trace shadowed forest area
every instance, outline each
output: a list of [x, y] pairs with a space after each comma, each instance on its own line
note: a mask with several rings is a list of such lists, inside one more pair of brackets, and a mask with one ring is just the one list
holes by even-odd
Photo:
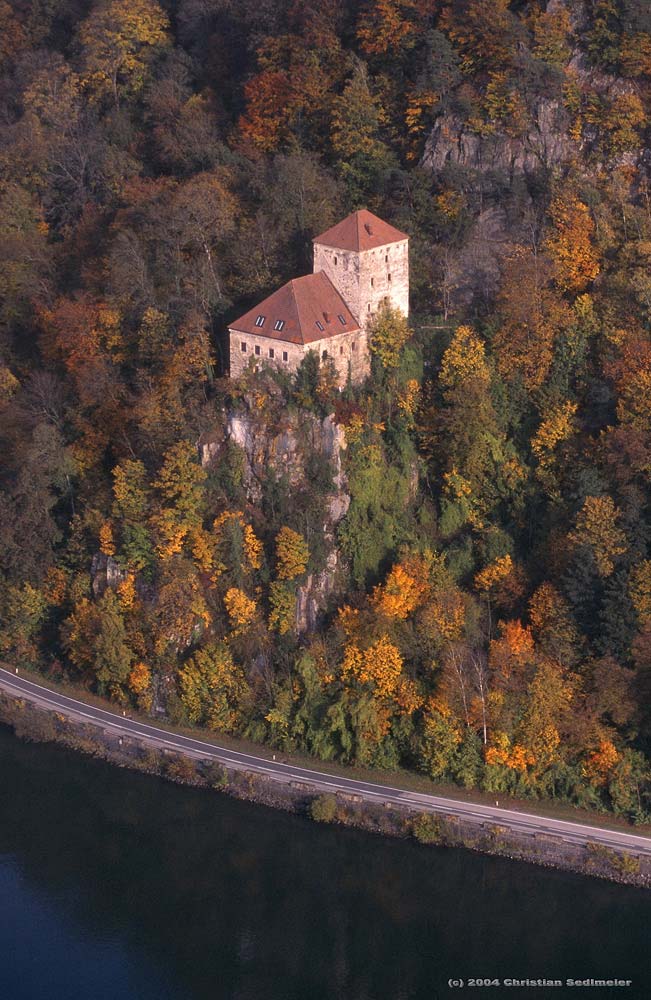
[[[434, 779], [520, 796], [558, 798], [642, 821], [651, 819], [651, 477], [651, 148], [651, 10], [646, 0], [301, 0], [0, 0], [0, 655], [7, 661], [71, 679], [134, 708], [331, 760], [423, 771]], [[269, 368], [228, 379], [226, 325], [284, 281], [311, 270], [311, 237], [362, 206], [410, 234], [411, 310], [409, 326], [390, 310], [379, 316], [372, 335], [372, 373], [363, 385], [338, 388], [330, 365], [310, 354], [295, 375]]]

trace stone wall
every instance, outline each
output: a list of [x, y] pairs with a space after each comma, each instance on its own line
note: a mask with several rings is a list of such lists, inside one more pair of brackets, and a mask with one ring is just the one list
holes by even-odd
[[[265, 336], [240, 332], [230, 329], [230, 376], [235, 379], [243, 373], [252, 357], [256, 363], [265, 363], [295, 371], [309, 350], [315, 351], [321, 359], [325, 350], [334, 363], [341, 386], [347, 382], [349, 369], [354, 383], [363, 380], [369, 372], [370, 368], [366, 331], [344, 332], [304, 345], [300, 345], [273, 339]], [[241, 343], [247, 343], [247, 352], [241, 350]], [[258, 347], [260, 354], [255, 354]]]
[[[297, 369], [304, 356], [304, 346], [274, 339], [264, 336], [245, 333], [232, 329], [229, 331], [230, 349], [230, 376], [235, 379], [242, 374], [247, 367], [251, 358], [259, 362], [265, 361], [293, 371]], [[246, 353], [241, 350], [241, 343], [246, 343], [247, 347]], [[268, 353], [273, 350], [273, 357]], [[283, 360], [286, 352], [287, 359]], [[256, 354], [257, 347], [260, 353]]]
[[[116, 730], [91, 721], [68, 718], [35, 705], [27, 698], [19, 698], [0, 692], [0, 721], [11, 726], [19, 738], [41, 742], [54, 742], [125, 767], [161, 776], [176, 783], [216, 790], [243, 799], [312, 816], [316, 819], [396, 837], [414, 836], [421, 844], [443, 847], [462, 847], [483, 853], [589, 875], [643, 888], [651, 888], [651, 858], [624, 851], [615, 851], [596, 843], [580, 844], [569, 843], [559, 837], [522, 833], [498, 824], [472, 822], [459, 816], [419, 811], [417, 807], [393, 801], [366, 801], [359, 795], [341, 791], [334, 795], [320, 782], [276, 779], [264, 771], [241, 769], [232, 763], [222, 764], [210, 754], [186, 750], [182, 753], [165, 748], [159, 740], [155, 746], [134, 735], [120, 735]], [[327, 799], [332, 805], [327, 818], [314, 807]]]
[[322, 360], [324, 351], [333, 362], [342, 386], [346, 383], [349, 371], [353, 382], [361, 382], [370, 372], [370, 360], [368, 350], [368, 340], [366, 331], [358, 331], [351, 333], [343, 333], [316, 341], [305, 346], [305, 351], [314, 350]]

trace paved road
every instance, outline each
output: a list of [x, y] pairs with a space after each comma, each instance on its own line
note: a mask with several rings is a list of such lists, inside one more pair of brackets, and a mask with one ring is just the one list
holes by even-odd
[[127, 718], [48, 689], [26, 678], [0, 668], [0, 687], [9, 693], [25, 697], [42, 707], [90, 723], [115, 734], [133, 737], [154, 747], [171, 749], [194, 757], [213, 758], [231, 768], [263, 773], [277, 781], [300, 783], [325, 791], [344, 793], [372, 801], [389, 803], [447, 815], [454, 815], [478, 824], [499, 824], [523, 833], [554, 836], [573, 843], [591, 842], [637, 854], [651, 855], [651, 838], [633, 834], [554, 819], [533, 814], [403, 790], [389, 786], [326, 773], [229, 749], [210, 742], [191, 738]]

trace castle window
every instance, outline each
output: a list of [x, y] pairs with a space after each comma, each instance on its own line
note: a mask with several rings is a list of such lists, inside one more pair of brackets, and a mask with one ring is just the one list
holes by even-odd
[[338, 318], [341, 324], [344, 326], [346, 325], [346, 321], [343, 315], [342, 314], [338, 314]]
[[392, 279], [391, 274], [392, 273], [388, 273], [388, 280], [390, 283]]
[[261, 352], [261, 348], [259, 345], [255, 345], [254, 351], [256, 356], [260, 356]]
[[285, 320], [277, 320], [274, 326], [274, 330], [279, 332], [283, 330], [285, 324]]
[[327, 350], [324, 350], [322, 353], [322, 360], [324, 361], [328, 359], [328, 354]]
[[339, 351], [340, 355], [343, 355], [344, 351], [343, 345], [341, 345]]
[[275, 356], [275, 352], [273, 348], [269, 348], [268, 353], [269, 358], [273, 359]]
[[356, 349], [356, 343], [354, 340], [351, 344], [351, 350], [355, 351]]
[[372, 304], [368, 303], [367, 310], [370, 314], [371, 310], [371, 305]]
[[385, 255], [385, 262], [388, 263], [389, 258], [387, 253], [387, 255]]
[[370, 280], [371, 287], [374, 287], [374, 279], [372, 276]]
[[247, 351], [247, 346], [246, 342], [241, 342], [240, 348], [242, 353], [246, 353]]
[[258, 327], [262, 327], [264, 324], [266, 317], [262, 314], [258, 315], [255, 321], [255, 326]]
[[337, 256], [334, 256], [334, 265], [336, 266], [338, 264], [338, 260]]
[[322, 323], [318, 320], [317, 320], [315, 324], [320, 331], [323, 332], [325, 328], [324, 327]]
[[282, 354], [282, 358], [283, 362], [287, 362], [288, 360], [288, 353], [287, 351], [283, 351]]

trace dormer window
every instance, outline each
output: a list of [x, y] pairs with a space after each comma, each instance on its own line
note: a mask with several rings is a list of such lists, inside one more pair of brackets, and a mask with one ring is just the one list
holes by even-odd
[[265, 316], [260, 314], [256, 318], [255, 322], [255, 326], [259, 328], [263, 327], [266, 318]]
[[325, 329], [322, 323], [318, 320], [317, 320], [315, 324], [320, 331], [323, 332], [324, 332], [324, 328]]
[[278, 332], [280, 332], [284, 329], [285, 321], [283, 320], [277, 320], [274, 326], [274, 330]]
[[344, 326], [346, 325], [346, 321], [343, 315], [342, 314], [338, 314], [338, 318], [341, 324]]
[[331, 317], [329, 313], [325, 312], [323, 312], [323, 317], [327, 325], [331, 323]]
[[369, 236], [373, 235], [373, 231], [371, 225], [368, 223], [364, 223], [364, 227], [366, 231]]

